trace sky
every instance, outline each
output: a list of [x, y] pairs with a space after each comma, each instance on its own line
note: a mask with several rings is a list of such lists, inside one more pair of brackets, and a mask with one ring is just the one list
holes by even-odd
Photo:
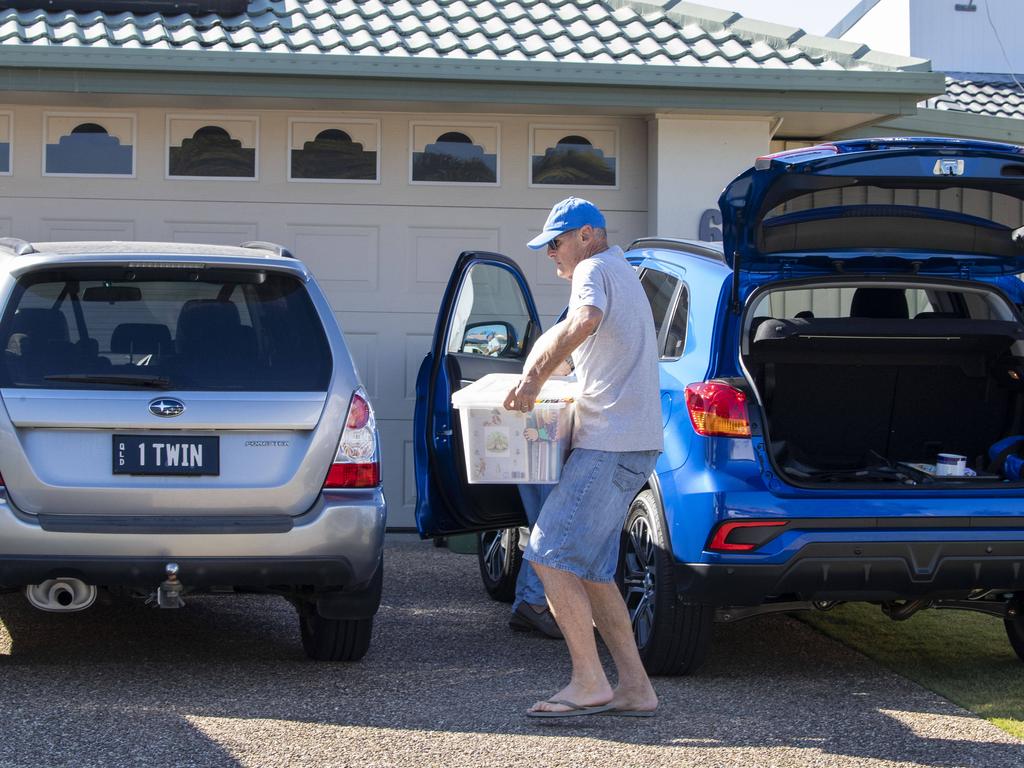
[[824, 35], [853, 8], [857, 5], [857, 0], [693, 0], [700, 4], [738, 12], [751, 18], [799, 27], [810, 33]]

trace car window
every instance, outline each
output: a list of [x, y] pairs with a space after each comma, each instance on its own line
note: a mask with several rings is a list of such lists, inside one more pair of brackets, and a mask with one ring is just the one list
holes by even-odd
[[651, 307], [655, 326], [655, 331], [660, 343], [662, 339], [661, 333], [669, 313], [678, 283], [678, 279], [656, 269], [647, 268], [640, 274], [640, 280]]
[[870, 317], [913, 318], [923, 313], [932, 313], [949, 310], [937, 307], [933, 302], [936, 293], [948, 294], [950, 292], [931, 292], [916, 288], [865, 287], [820, 287], [773, 291], [762, 299], [754, 311], [753, 316], [768, 316], [780, 319]]
[[478, 263], [471, 266], [462, 283], [458, 300], [450, 322], [447, 351], [451, 353], [466, 353], [505, 357], [520, 357], [522, 353], [530, 321], [530, 317], [523, 290], [511, 270], [492, 264]]
[[292, 276], [263, 271], [210, 268], [192, 270], [184, 269], [110, 266], [39, 271], [20, 277], [0, 323], [0, 342], [4, 351], [0, 371], [0, 386], [48, 388], [93, 388], [132, 378], [160, 380], [165, 388], [201, 390], [326, 391], [332, 367], [330, 348], [320, 319], [302, 282]]
[[672, 319], [667, 332], [664, 349], [662, 357], [668, 359], [677, 359], [684, 353], [688, 320], [688, 289], [685, 283], [681, 286], [675, 309], [672, 314]]

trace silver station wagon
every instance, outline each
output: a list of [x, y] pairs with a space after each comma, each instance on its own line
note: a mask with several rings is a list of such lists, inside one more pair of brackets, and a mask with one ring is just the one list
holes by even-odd
[[101, 589], [137, 596], [165, 609], [179, 607], [194, 593], [266, 593], [284, 596], [297, 607], [303, 647], [310, 658], [353, 661], [366, 654], [380, 597], [386, 507], [380, 483], [379, 442], [373, 410], [360, 382], [333, 311], [306, 267], [278, 245], [254, 242], [235, 247], [158, 243], [85, 242], [36, 243], [0, 238], [0, 475], [0, 589], [23, 591], [33, 606], [46, 611], [69, 612], [88, 609]]

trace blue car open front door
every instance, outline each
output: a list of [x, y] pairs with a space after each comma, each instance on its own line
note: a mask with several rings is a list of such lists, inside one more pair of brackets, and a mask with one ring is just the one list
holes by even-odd
[[465, 252], [458, 258], [442, 300], [431, 349], [421, 365], [417, 378], [414, 432], [414, 450], [417, 493], [416, 524], [422, 537], [506, 528], [526, 524], [516, 485], [469, 485], [466, 480], [461, 432], [458, 415], [451, 405], [451, 393], [489, 373], [519, 373], [530, 349], [540, 332], [539, 316], [524, 275], [512, 259], [493, 253]]

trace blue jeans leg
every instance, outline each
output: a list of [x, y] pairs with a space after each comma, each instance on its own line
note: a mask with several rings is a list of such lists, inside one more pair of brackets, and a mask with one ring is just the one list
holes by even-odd
[[[524, 602], [534, 605], [546, 605], [546, 599], [543, 586], [532, 565], [524, 559], [521, 565], [516, 584], [516, 594], [512, 609], [515, 610]], [[554, 488], [555, 484], [537, 485], [518, 485], [519, 491], [529, 525], [531, 529], [536, 522], [541, 508], [548, 496]]]

